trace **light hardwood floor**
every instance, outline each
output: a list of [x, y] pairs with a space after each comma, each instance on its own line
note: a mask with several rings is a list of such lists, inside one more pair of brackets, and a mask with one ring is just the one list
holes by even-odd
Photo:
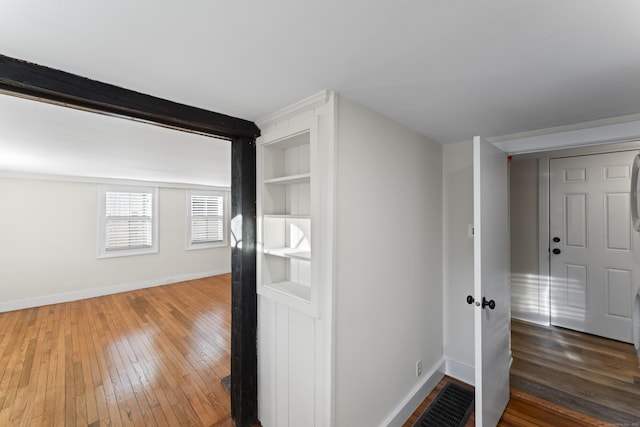
[[123, 425], [192, 426], [233, 426], [230, 416], [230, 397], [219, 381], [229, 374], [230, 354], [230, 276], [224, 275], [149, 289], [36, 308], [0, 313], [0, 426], [118, 426]]

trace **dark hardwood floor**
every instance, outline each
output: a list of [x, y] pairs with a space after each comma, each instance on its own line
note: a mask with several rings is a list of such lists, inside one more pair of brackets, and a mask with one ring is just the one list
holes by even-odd
[[[610, 426], [608, 424], [535, 397], [512, 388], [510, 401], [498, 425], [500, 427], [579, 427]], [[472, 387], [453, 378], [445, 376], [409, 419], [404, 423], [402, 427], [412, 427], [437, 394], [447, 381], [451, 381], [472, 388]], [[475, 423], [475, 417], [473, 412], [463, 427], [473, 427]]]
[[570, 409], [616, 425], [640, 426], [640, 370], [637, 356], [632, 345], [552, 326], [541, 326], [517, 320], [512, 320], [512, 349], [514, 361], [511, 370], [511, 387]]
[[4, 313], [0, 313], [0, 426], [114, 426], [129, 425], [230, 427], [234, 425], [230, 417], [230, 396], [220, 383], [221, 379], [229, 374], [231, 293], [229, 274], [197, 280], [79, 301]]
[[[511, 398], [498, 426], [640, 426], [640, 370], [636, 353], [632, 345], [560, 328], [541, 326], [517, 320], [512, 320], [512, 349], [514, 361], [510, 371]], [[446, 376], [403, 426], [411, 427], [447, 380], [461, 383]], [[474, 426], [473, 415], [464, 427]]]

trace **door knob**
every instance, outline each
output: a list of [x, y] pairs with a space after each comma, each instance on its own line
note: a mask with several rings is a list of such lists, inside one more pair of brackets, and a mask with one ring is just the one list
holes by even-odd
[[551, 240], [554, 240], [552, 241], [556, 243], [560, 242], [561, 239], [559, 237], [555, 237]]
[[495, 302], [496, 301], [492, 300], [487, 301], [485, 297], [483, 297], [482, 306], [483, 310], [487, 305], [492, 311], [495, 307]]
[[467, 303], [469, 304], [473, 304], [475, 300], [473, 296], [469, 295], [468, 295], [466, 299]]
[[557, 255], [561, 253], [561, 250], [557, 248], [555, 248], [552, 250], [553, 254], [556, 254]]

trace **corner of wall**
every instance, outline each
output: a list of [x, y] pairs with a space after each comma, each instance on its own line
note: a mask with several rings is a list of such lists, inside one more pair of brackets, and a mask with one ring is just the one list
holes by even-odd
[[452, 144], [448, 144], [443, 147], [443, 160], [442, 201], [443, 221], [442, 234], [443, 304], [444, 310], [443, 335], [444, 355], [447, 359], [456, 360], [466, 365], [474, 366], [473, 356], [474, 352], [473, 310], [469, 310], [465, 299], [466, 295], [473, 293], [473, 238], [468, 235], [468, 226], [473, 223], [473, 147], [471, 141]]
[[388, 418], [381, 423], [382, 426], [402, 426], [437, 385], [444, 376], [445, 372], [446, 361], [443, 359], [438, 363], [425, 375], [423, 380], [414, 387], [405, 397]]

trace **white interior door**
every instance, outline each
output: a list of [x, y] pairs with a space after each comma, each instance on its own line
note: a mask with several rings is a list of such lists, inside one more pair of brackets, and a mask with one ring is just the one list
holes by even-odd
[[639, 279], [640, 239], [639, 234], [633, 231], [630, 209], [630, 187], [632, 166], [636, 151], [621, 152], [550, 159], [550, 266], [551, 286], [550, 303], [552, 324], [627, 342], [632, 342], [632, 303]]
[[[484, 141], [479, 137], [475, 137], [473, 143], [474, 205], [474, 251], [475, 347], [476, 426], [496, 426], [509, 400], [510, 332], [509, 261], [507, 166], [507, 155], [496, 147]], [[494, 302], [494, 308], [483, 306], [483, 299]]]

